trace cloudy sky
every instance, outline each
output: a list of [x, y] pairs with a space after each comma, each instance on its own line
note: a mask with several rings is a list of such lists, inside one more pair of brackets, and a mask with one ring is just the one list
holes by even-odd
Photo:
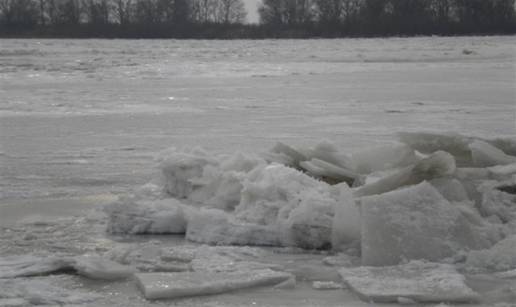
[[257, 7], [259, 2], [260, 4], [261, 0], [244, 0], [248, 12], [248, 16], [247, 17], [249, 22], [253, 23], [258, 22], [258, 20]]

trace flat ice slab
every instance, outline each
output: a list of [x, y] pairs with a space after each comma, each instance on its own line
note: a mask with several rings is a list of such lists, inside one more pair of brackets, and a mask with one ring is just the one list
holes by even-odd
[[240, 272], [231, 272], [227, 273], [213, 272], [193, 272], [171, 273], [148, 273], [136, 274], [136, 280], [146, 299], [170, 299], [182, 297], [208, 295], [218, 294], [230, 291], [246, 288], [261, 286], [273, 286], [292, 278], [292, 274], [274, 271], [269, 269]]
[[434, 302], [465, 303], [478, 301], [479, 295], [465, 284], [465, 277], [457, 272], [453, 266], [445, 264], [441, 264], [418, 261], [414, 261], [403, 265], [383, 267], [369, 267], [347, 268], [340, 269], [339, 272], [346, 284], [364, 300], [384, 303], [397, 302], [405, 300], [412, 300], [417, 302], [426, 303]]

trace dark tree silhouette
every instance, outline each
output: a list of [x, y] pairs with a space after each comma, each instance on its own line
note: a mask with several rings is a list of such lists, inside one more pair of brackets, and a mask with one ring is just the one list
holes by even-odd
[[153, 37], [226, 38], [313, 37], [374, 36], [436, 34], [479, 34], [516, 33], [515, 0], [263, 0], [259, 10], [261, 25], [244, 25], [246, 13], [242, 0], [0, 0], [0, 36], [52, 36], [75, 37]]

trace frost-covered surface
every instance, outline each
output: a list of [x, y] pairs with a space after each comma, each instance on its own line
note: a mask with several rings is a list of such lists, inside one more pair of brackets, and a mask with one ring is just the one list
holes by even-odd
[[414, 261], [406, 264], [397, 266], [349, 268], [338, 270], [343, 279], [353, 290], [367, 301], [380, 302], [399, 302], [404, 299], [409, 299], [418, 302], [458, 302], [467, 303], [474, 302], [479, 300], [479, 295], [465, 284], [465, 278], [455, 270], [453, 266], [445, 264], [428, 263], [418, 261]]

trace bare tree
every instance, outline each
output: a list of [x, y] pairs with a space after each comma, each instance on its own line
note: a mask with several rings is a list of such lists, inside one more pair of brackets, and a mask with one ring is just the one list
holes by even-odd
[[85, 0], [83, 3], [85, 13], [88, 23], [98, 25], [108, 24], [110, 22], [111, 4], [108, 0]]
[[281, 24], [286, 25], [301, 25], [313, 21], [315, 13], [315, 6], [313, 0], [264, 0], [259, 8], [259, 12], [261, 23], [275, 25]]
[[121, 25], [125, 25], [130, 23], [132, 18], [132, 8], [133, 4], [132, 0], [114, 0], [114, 5], [113, 12], [115, 20]]
[[0, 22], [5, 24], [14, 26], [19, 27], [24, 27], [33, 26], [37, 24], [40, 17], [38, 9], [37, 4], [34, 0], [0, 0]]
[[245, 22], [247, 14], [246, 9], [245, 11], [245, 6], [242, 0], [217, 0], [216, 13], [215, 12], [216, 18], [215, 22], [228, 24], [231, 23], [241, 23]]

